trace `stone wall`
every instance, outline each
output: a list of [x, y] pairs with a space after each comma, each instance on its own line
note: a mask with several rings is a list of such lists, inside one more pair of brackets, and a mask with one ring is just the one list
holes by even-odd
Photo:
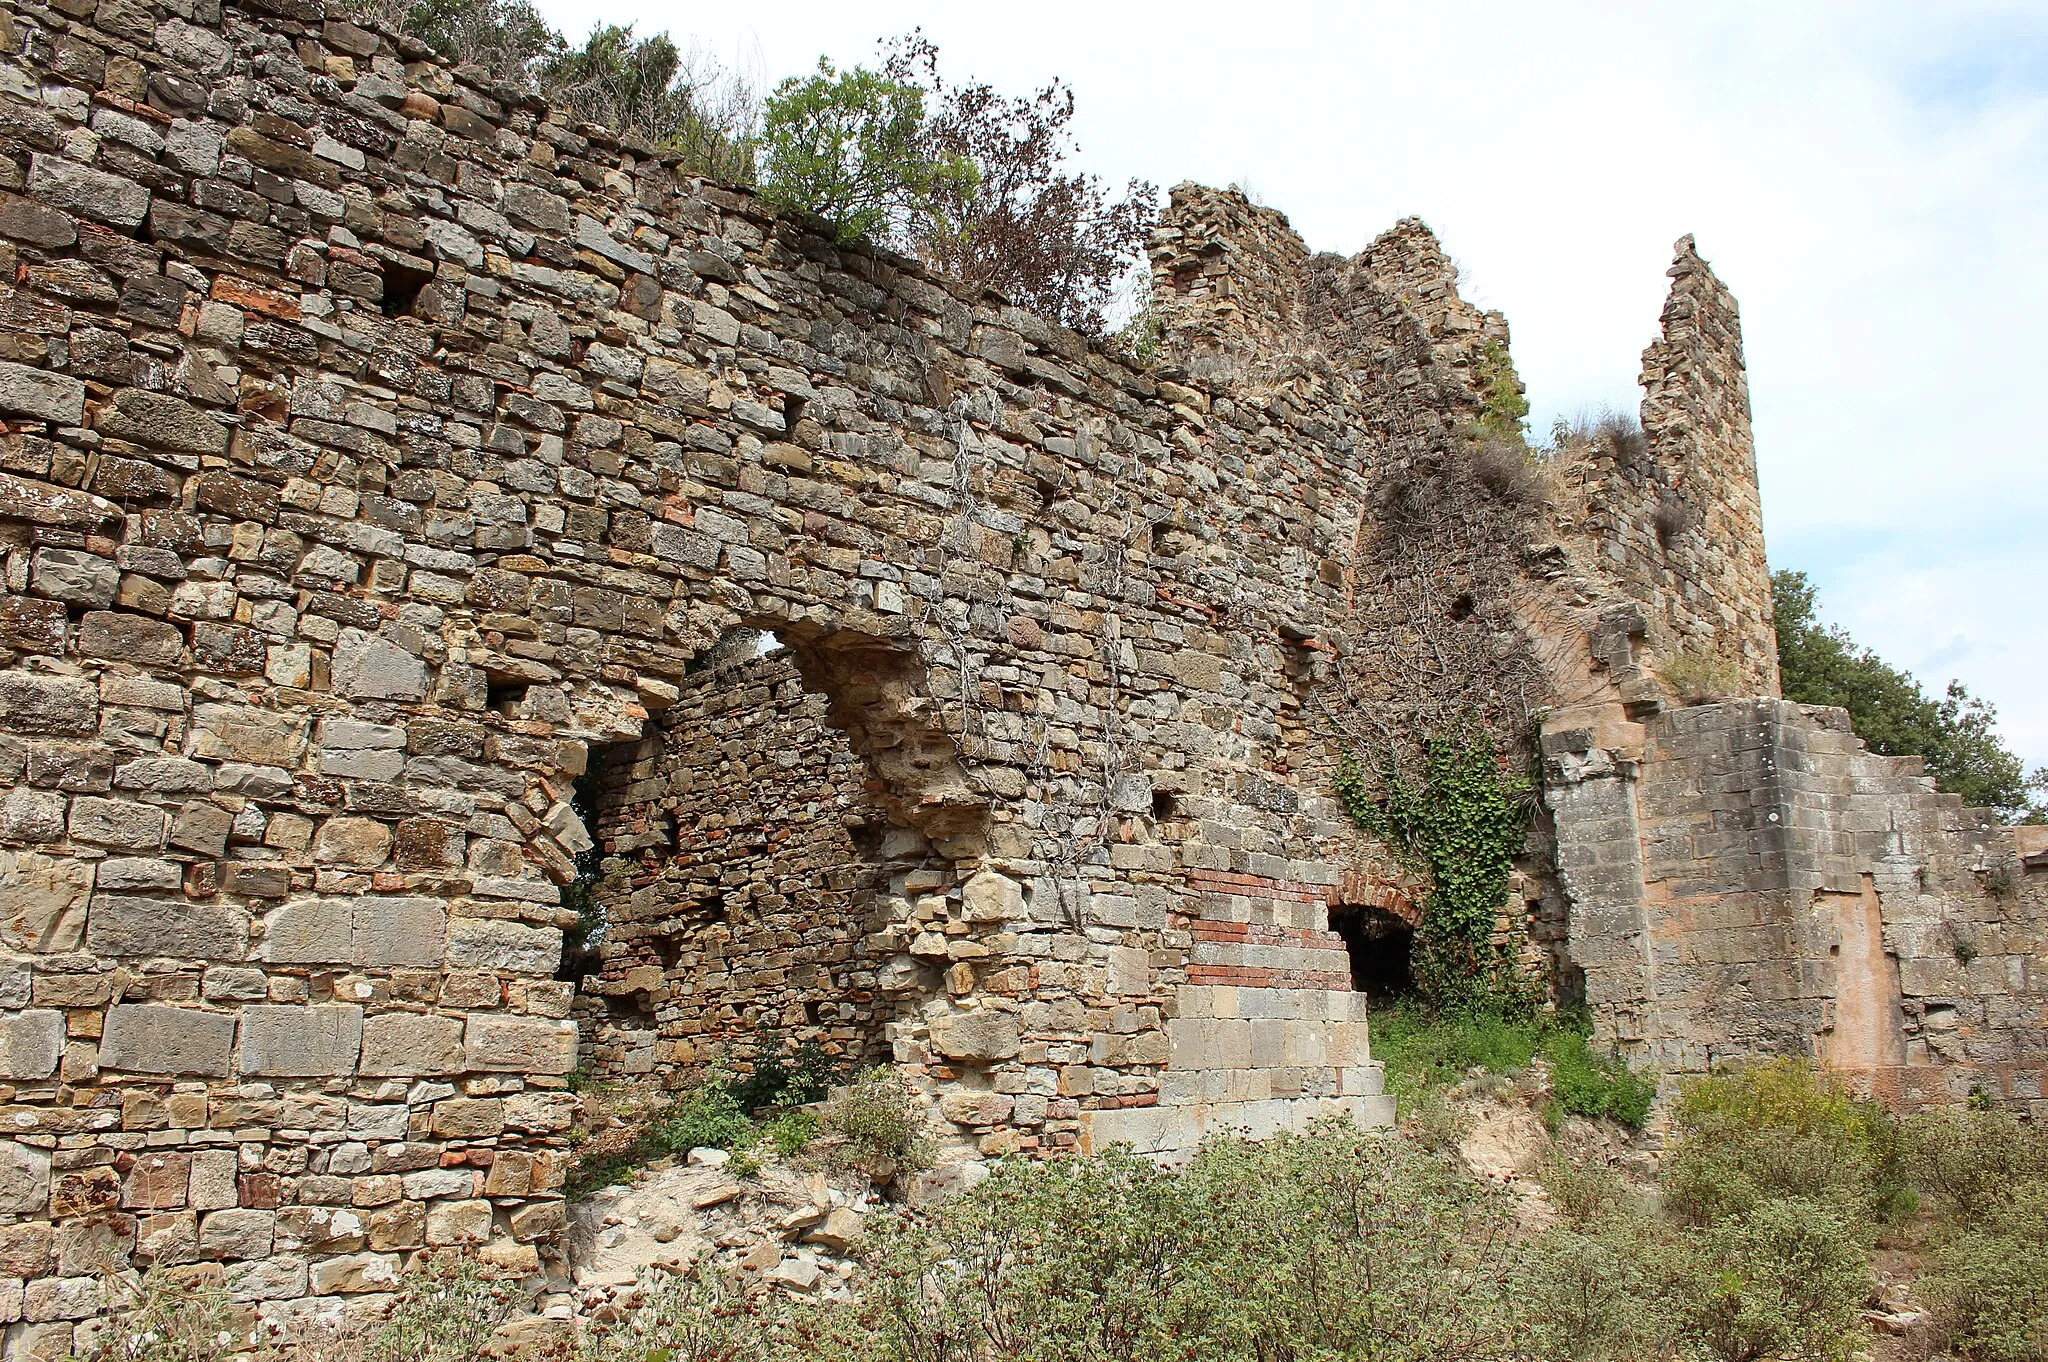
[[1695, 672], [1712, 673], [1707, 694], [1776, 696], [1779, 692], [1775, 634], [1739, 318], [1735, 301], [1686, 236], [1678, 242], [1660, 338], [1643, 352], [1642, 445], [1596, 444], [1589, 462], [1589, 529], [1597, 542], [1602, 571], [1646, 608], [1649, 646], [1665, 666], [1682, 656]]
[[[27, 1356], [61, 1353], [98, 1295], [76, 1244], [131, 1266], [203, 1261], [272, 1318], [372, 1307], [412, 1249], [466, 1246], [546, 1284], [577, 1054], [559, 893], [588, 842], [571, 797], [589, 762], [628, 755], [692, 682], [691, 664], [735, 626], [776, 631], [886, 818], [881, 857], [931, 865], [882, 896], [865, 947], [900, 985], [883, 1037], [903, 1071], [930, 1088], [955, 1155], [1136, 1138], [1169, 1153], [1223, 1120], [1275, 1129], [1331, 1112], [1385, 1118], [1355, 1001], [1334, 968], [1301, 966], [1187, 989], [1195, 920], [1266, 921], [1283, 937], [1203, 940], [1204, 968], [1334, 954], [1314, 896], [1341, 881], [1350, 835], [1299, 745], [1306, 639], [1342, 632], [1341, 561], [1373, 461], [1361, 421], [1398, 419], [1329, 377], [1233, 395], [1133, 368], [1080, 338], [874, 252], [845, 249], [505, 88], [477, 84], [307, 3], [260, 14], [177, 0], [106, 0], [0, 14], [0, 570], [0, 902], [5, 902], [3, 1227], [24, 1292], [8, 1347]], [[1249, 897], [1191, 887], [1195, 870], [1272, 882]], [[1202, 1021], [1242, 1023], [1251, 1047], [1208, 1045]]]
[[2041, 1114], [2048, 1068], [2047, 987], [2037, 961], [2048, 932], [2048, 878], [2026, 864], [2010, 830], [1932, 788], [1917, 759], [1875, 756], [1849, 730], [1846, 712], [1763, 699], [1667, 710], [1636, 726], [1546, 731], [1551, 803], [1560, 825], [1559, 867], [1573, 901], [1571, 956], [1586, 972], [1586, 994], [1600, 1029], [1663, 1073], [1698, 1071], [1720, 1061], [1772, 1054], [1809, 1054], [1891, 1101], [1908, 1105], [1954, 1102], [1976, 1093]]

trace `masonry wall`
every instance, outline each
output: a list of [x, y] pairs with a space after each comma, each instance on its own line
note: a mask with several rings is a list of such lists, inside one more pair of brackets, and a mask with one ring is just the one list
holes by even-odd
[[1783, 1053], [1811, 1055], [1896, 1104], [1959, 1102], [1973, 1093], [2039, 1113], [2048, 1061], [2038, 949], [2048, 930], [2048, 882], [2019, 855], [2010, 830], [1932, 788], [1917, 760], [1872, 755], [1849, 730], [1845, 712], [1757, 700], [1667, 710], [1642, 724], [1632, 756], [1625, 735], [1595, 747], [1589, 733], [1546, 735], [1554, 775], [1550, 796], [1568, 840], [1558, 858], [1574, 903], [1572, 955], [1587, 971], [1587, 996], [1602, 1030], [1663, 1072], [1696, 1072], [1720, 1061]]
[[1591, 452], [1587, 525], [1598, 544], [1601, 570], [1646, 608], [1649, 646], [1665, 665], [1682, 655], [1699, 671], [1718, 673], [1708, 693], [1776, 696], [1779, 692], [1775, 635], [1737, 303], [1686, 236], [1677, 243], [1660, 337], [1642, 355], [1641, 448], [1600, 444]]
[[[1290, 731], [1302, 638], [1335, 635], [1345, 602], [1335, 578], [1374, 457], [1365, 429], [1408, 421], [1334, 376], [1301, 375], [1283, 395], [1216, 390], [1129, 366], [1079, 338], [885, 257], [833, 243], [505, 89], [475, 86], [310, 3], [279, 13], [111, 0], [0, 14], [0, 577], [0, 901], [6, 908], [0, 1210], [22, 1296], [0, 1298], [14, 1351], [55, 1356], [98, 1308], [99, 1281], [68, 1248], [88, 1222], [114, 1264], [215, 1263], [234, 1297], [277, 1319], [371, 1309], [415, 1248], [468, 1247], [544, 1289], [551, 1280], [578, 1035], [559, 970], [566, 884], [589, 840], [570, 798], [588, 764], [640, 744], [691, 683], [690, 664], [735, 626], [781, 636], [886, 816], [885, 853], [931, 859], [935, 874], [883, 897], [864, 946], [902, 986], [882, 1038], [902, 1070], [929, 1090], [952, 1156], [1135, 1137], [1167, 1153], [1223, 1120], [1284, 1127], [1331, 1112], [1385, 1118], [1355, 1005], [1332, 968], [1300, 966], [1187, 991], [1195, 919], [1269, 916], [1300, 939], [1204, 942], [1204, 966], [1262, 968], [1266, 950], [1335, 957], [1313, 897], [1342, 880], [1347, 833]], [[1224, 1050], [1176, 1049], [1175, 1022], [1242, 1020], [1283, 1050]], [[1249, 877], [1228, 895], [1192, 885], [1194, 871]]]

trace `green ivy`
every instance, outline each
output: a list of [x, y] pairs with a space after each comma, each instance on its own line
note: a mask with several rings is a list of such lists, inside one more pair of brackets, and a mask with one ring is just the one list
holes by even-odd
[[1391, 843], [1411, 863], [1428, 874], [1431, 885], [1413, 941], [1410, 966], [1423, 1001], [1432, 1008], [1454, 1010], [1525, 1005], [1527, 986], [1508, 951], [1495, 944], [1494, 932], [1517, 854], [1523, 849], [1531, 788], [1525, 777], [1503, 770], [1496, 744], [1475, 724], [1457, 736], [1428, 739], [1420, 778], [1409, 780], [1390, 762], [1375, 790], [1350, 754], [1342, 761], [1335, 783], [1339, 798], [1358, 825]]

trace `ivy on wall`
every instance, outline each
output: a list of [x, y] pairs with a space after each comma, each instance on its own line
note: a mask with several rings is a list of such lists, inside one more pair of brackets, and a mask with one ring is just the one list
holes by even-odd
[[1515, 966], [1512, 949], [1494, 941], [1499, 912], [1506, 899], [1515, 856], [1524, 848], [1532, 787], [1527, 779], [1503, 768], [1497, 745], [1484, 730], [1474, 723], [1453, 736], [1433, 736], [1425, 742], [1420, 772], [1412, 780], [1390, 764], [1375, 788], [1353, 757], [1345, 756], [1336, 779], [1336, 792], [1353, 819], [1365, 830], [1387, 841], [1431, 880], [1412, 947], [1411, 971], [1424, 1003], [1440, 1010], [1512, 1009], [1528, 1003], [1529, 985]]

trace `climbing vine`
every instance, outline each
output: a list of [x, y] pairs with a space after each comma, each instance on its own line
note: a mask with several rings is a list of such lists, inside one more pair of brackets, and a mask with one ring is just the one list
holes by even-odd
[[1499, 910], [1506, 898], [1514, 859], [1523, 848], [1532, 786], [1523, 776], [1504, 770], [1495, 743], [1483, 729], [1473, 723], [1454, 735], [1427, 739], [1419, 774], [1411, 779], [1390, 763], [1375, 787], [1352, 756], [1345, 756], [1335, 781], [1337, 795], [1358, 825], [1387, 841], [1429, 877], [1431, 885], [1414, 938], [1411, 971], [1425, 1003], [1441, 1010], [1509, 1009], [1525, 1003], [1527, 989], [1510, 950], [1494, 941]]

